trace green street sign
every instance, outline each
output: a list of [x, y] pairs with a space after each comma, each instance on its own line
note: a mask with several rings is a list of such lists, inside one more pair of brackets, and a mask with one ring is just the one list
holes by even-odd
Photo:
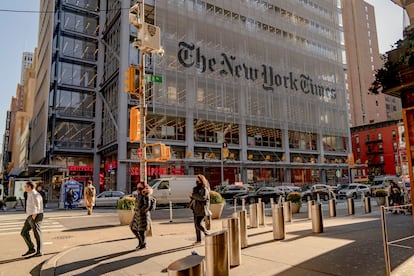
[[145, 74], [145, 81], [148, 82], [162, 83], [163, 79], [162, 80], [162, 76], [156, 75], [147, 74], [146, 76]]

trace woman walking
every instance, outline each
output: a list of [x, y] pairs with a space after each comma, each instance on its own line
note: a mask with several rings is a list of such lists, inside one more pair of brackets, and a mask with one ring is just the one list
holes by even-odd
[[193, 245], [197, 245], [201, 244], [201, 232], [208, 236], [208, 232], [201, 223], [205, 217], [211, 215], [211, 211], [209, 209], [209, 203], [210, 199], [209, 195], [208, 182], [203, 175], [197, 175], [196, 185], [193, 189], [193, 191], [190, 195], [191, 200], [190, 207], [193, 211], [194, 215], [194, 223], [196, 235], [196, 241]]
[[138, 250], [147, 249], [146, 238], [146, 231], [150, 229], [151, 224], [150, 211], [150, 196], [152, 193], [152, 188], [140, 181], [137, 186], [137, 194], [135, 197], [135, 211], [134, 215], [133, 220], [130, 225], [131, 230], [138, 240], [138, 246], [135, 248]]

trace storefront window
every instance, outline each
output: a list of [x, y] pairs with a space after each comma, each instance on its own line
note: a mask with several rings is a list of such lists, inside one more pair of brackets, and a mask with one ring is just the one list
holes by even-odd
[[308, 150], [317, 150], [317, 135], [313, 133], [302, 132], [296, 131], [290, 131], [288, 132], [289, 138], [289, 148], [293, 149]]

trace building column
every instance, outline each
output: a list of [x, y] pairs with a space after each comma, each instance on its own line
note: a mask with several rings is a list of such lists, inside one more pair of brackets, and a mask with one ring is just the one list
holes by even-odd
[[[194, 158], [194, 111], [195, 110], [194, 105], [196, 105], [196, 94], [197, 89], [195, 85], [195, 80], [194, 76], [186, 75], [186, 105], [185, 134], [186, 146], [187, 144], [185, 155], [185, 159], [190, 162], [185, 162], [185, 170], [188, 175], [194, 175], [194, 168], [191, 163]], [[187, 155], [187, 152], [191, 152], [192, 154], [189, 158]]]
[[120, 40], [120, 56], [119, 67], [118, 90], [118, 135], [117, 139], [118, 143], [117, 158], [117, 175], [116, 184], [117, 190], [123, 191], [127, 191], [127, 182], [128, 168], [127, 170], [128, 163], [124, 162], [120, 162], [120, 160], [127, 160], [127, 150], [128, 124], [129, 126], [128, 117], [128, 101], [129, 95], [123, 89], [124, 72], [128, 71], [129, 61], [130, 29], [129, 22], [129, 16], [130, 0], [121, 0], [121, 11]]

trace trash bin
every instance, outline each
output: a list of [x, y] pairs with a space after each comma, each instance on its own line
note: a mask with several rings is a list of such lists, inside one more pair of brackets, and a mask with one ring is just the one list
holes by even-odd
[[241, 249], [240, 228], [239, 219], [237, 218], [229, 218], [231, 219], [224, 220], [223, 223], [223, 229], [227, 229], [229, 233], [229, 258], [230, 266], [232, 267], [237, 266], [241, 264]]
[[239, 211], [240, 229], [241, 248], [247, 248], [248, 246], [247, 227], [247, 215], [246, 210], [242, 210], [240, 211]]
[[205, 251], [206, 273], [207, 276], [214, 276], [219, 275], [228, 276], [230, 271], [229, 254], [229, 234], [227, 230], [220, 230], [222, 231], [217, 231], [205, 237]]
[[204, 274], [204, 258], [203, 256], [195, 255], [191, 255], [177, 260], [172, 263], [167, 267], [168, 275], [171, 276], [203, 276]]
[[371, 198], [368, 196], [367, 195], [364, 199], [365, 213], [371, 213]]
[[285, 227], [284, 223], [283, 206], [279, 204], [277, 204], [273, 206], [272, 211], [272, 216], [273, 234], [273, 238], [276, 240], [281, 240], [285, 239]]
[[257, 208], [258, 208], [256, 203], [249, 205], [249, 213], [250, 227], [253, 228], [257, 228], [258, 226]]
[[286, 222], [291, 222], [292, 218], [291, 220], [291, 203], [290, 201], [286, 201], [284, 202], [283, 203], [284, 220]]
[[312, 212], [311, 213], [312, 209], [313, 208], [311, 208], [313, 204], [314, 206], [315, 202], [314, 200], [309, 200], [307, 201], [308, 215], [308, 219], [312, 219], [312, 214], [311, 216]]
[[321, 205], [320, 203], [316, 203], [311, 207], [312, 211], [312, 229], [313, 233], [322, 233], [323, 231], [323, 225], [322, 216]]
[[348, 198], [347, 200], [348, 214], [350, 215], [354, 215], [355, 213], [354, 203], [354, 199], [352, 198]]
[[329, 213], [330, 217], [336, 217], [336, 200], [334, 199], [329, 199]]

